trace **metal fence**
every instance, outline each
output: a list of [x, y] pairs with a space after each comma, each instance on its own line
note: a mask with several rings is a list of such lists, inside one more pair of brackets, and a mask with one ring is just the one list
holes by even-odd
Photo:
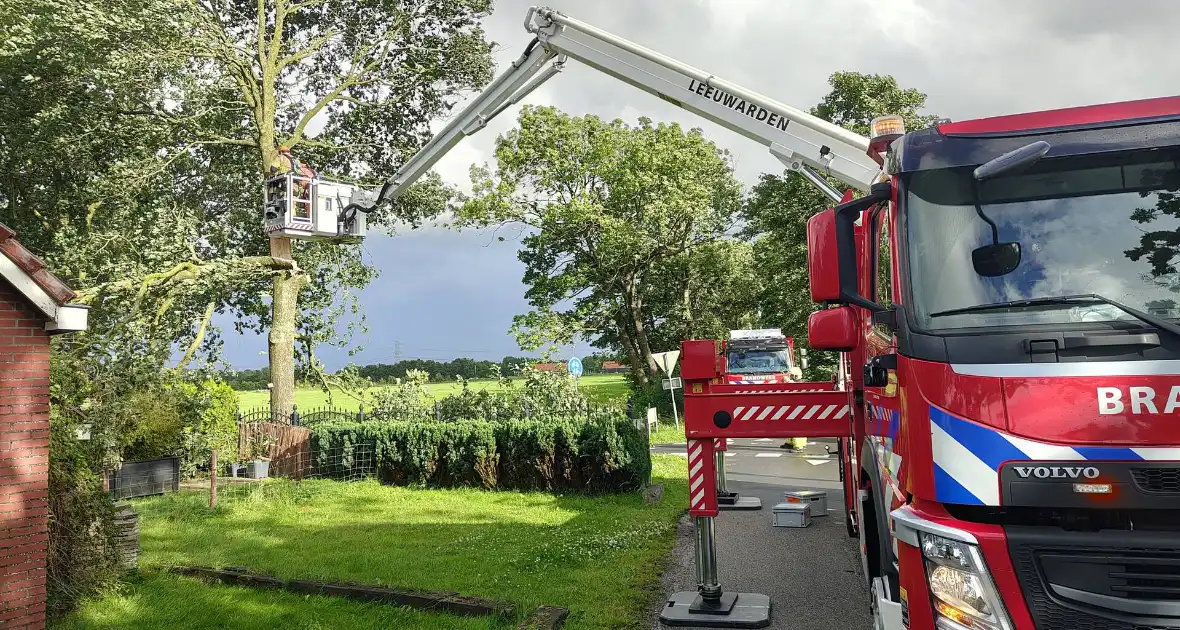
[[[290, 439], [280, 444], [272, 444], [275, 457], [246, 461], [218, 462], [211, 452], [209, 461], [194, 477], [184, 478], [173, 476], [162, 482], [159, 475], [129, 475], [117, 486], [119, 498], [129, 499], [141, 515], [183, 513], [196, 507], [209, 509], [235, 501], [272, 498], [289, 492], [307, 482], [326, 480], [341, 482], [356, 482], [375, 477], [377, 473], [376, 458], [371, 444], [354, 444], [319, 450], [310, 449], [309, 442], [295, 442]], [[288, 438], [296, 437], [289, 425], [264, 427], [257, 424], [244, 425], [246, 431], [285, 431]]]

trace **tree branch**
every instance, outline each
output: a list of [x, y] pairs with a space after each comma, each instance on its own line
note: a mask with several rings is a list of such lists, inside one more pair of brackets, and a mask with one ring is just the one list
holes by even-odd
[[[380, 66], [388, 58], [389, 50], [386, 46], [374, 60], [362, 66], [360, 70], [345, 76], [337, 86], [331, 90], [303, 114], [292, 133], [284, 143], [286, 146], [293, 147], [302, 142], [305, 129], [314, 117], [329, 104], [338, 98], [348, 89], [363, 84], [363, 78], [373, 70]], [[375, 46], [369, 46], [353, 58], [354, 67], [362, 59], [372, 52]], [[378, 41], [383, 41], [384, 34], [378, 38]]]
[[136, 290], [136, 297], [130, 312], [135, 312], [146, 295], [151, 289], [178, 282], [192, 280], [205, 273], [224, 273], [230, 268], [246, 269], [253, 268], [275, 272], [289, 271], [295, 273], [300, 273], [295, 261], [267, 256], [254, 256], [235, 259], [221, 263], [204, 263], [182, 262], [165, 271], [150, 273], [140, 278], [129, 278], [101, 284], [90, 288], [77, 290], [76, 304], [91, 305], [102, 295]]
[[196, 336], [193, 341], [186, 350], [176, 367], [177, 370], [183, 370], [191, 360], [202, 343], [216, 306], [216, 302], [209, 302], [203, 317], [199, 325]]
[[[334, 29], [329, 29], [327, 32], [311, 41], [304, 47], [283, 58], [279, 59], [277, 63], [277, 70], [281, 70], [287, 66], [295, 64], [312, 55], [331, 39], [339, 33]], [[302, 3], [306, 5], [311, 3]]]

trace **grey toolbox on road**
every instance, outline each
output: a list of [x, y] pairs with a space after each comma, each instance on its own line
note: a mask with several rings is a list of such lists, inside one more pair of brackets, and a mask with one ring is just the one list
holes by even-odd
[[788, 503], [784, 502], [776, 505], [772, 509], [772, 525], [775, 527], [786, 527], [801, 528], [810, 526], [811, 512], [811, 507], [809, 503]]
[[785, 492], [785, 499], [787, 503], [802, 503], [811, 505], [810, 515], [813, 517], [820, 517], [828, 515], [826, 499], [826, 492], [817, 490], [804, 490], [804, 491]]

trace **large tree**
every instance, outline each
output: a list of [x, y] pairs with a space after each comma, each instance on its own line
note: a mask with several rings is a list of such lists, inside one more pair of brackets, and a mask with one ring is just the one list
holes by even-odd
[[[195, 14], [191, 51], [200, 61], [188, 77], [195, 93], [209, 96], [195, 104], [190, 115], [209, 120], [208, 133], [198, 141], [243, 147], [254, 161], [254, 177], [265, 176], [281, 145], [288, 146], [325, 171], [339, 175], [385, 179], [428, 138], [429, 122], [448, 111], [461, 91], [482, 86], [491, 77], [490, 47], [477, 20], [490, 10], [490, 0], [187, 0]], [[272, 412], [288, 413], [294, 397], [294, 360], [300, 293], [306, 288], [317, 289], [315, 313], [331, 302], [339, 286], [362, 286], [374, 275], [333, 244], [293, 247], [284, 239], [270, 239], [271, 256], [297, 262], [274, 275], [270, 309], [269, 351], [272, 380]], [[414, 221], [443, 209], [410, 206], [415, 201], [438, 201], [437, 195], [409, 195], [397, 218]], [[330, 319], [306, 334], [325, 340], [332, 336]], [[254, 300], [242, 313], [261, 315], [260, 302]], [[257, 208], [257, 186], [250, 193], [250, 209]], [[314, 363], [309, 336], [306, 357]]]
[[[810, 299], [807, 271], [806, 246], [806, 222], [816, 212], [830, 205], [830, 201], [811, 184], [798, 177], [764, 174], [752, 189], [744, 205], [745, 234], [754, 241], [754, 266], [758, 278], [760, 325], [779, 327], [799, 341], [806, 340], [806, 319], [817, 307]], [[901, 88], [893, 77], [885, 75], [868, 75], [855, 72], [837, 72], [828, 79], [832, 90], [809, 113], [867, 136], [871, 119], [886, 114], [902, 115], [909, 130], [924, 128], [938, 117], [920, 113], [925, 104], [926, 95], [912, 88]], [[811, 377], [819, 377], [834, 364], [834, 356], [814, 356]], [[837, 189], [846, 188], [834, 179], [832, 183]]]
[[[642, 286], [644, 303], [647, 307], [649, 337], [652, 348], [661, 351], [679, 349], [681, 341], [692, 339], [725, 339], [731, 329], [754, 326], [758, 293], [752, 244], [744, 240], [726, 238], [704, 244], [652, 267]], [[592, 342], [595, 346], [612, 350], [623, 347], [613, 329], [606, 329]]]
[[592, 338], [605, 333], [614, 337], [625, 352], [637, 383], [646, 384], [659, 374], [653, 356], [653, 314], [647, 302], [652, 271], [669, 261], [719, 240], [731, 226], [740, 205], [741, 185], [734, 179], [729, 157], [695, 129], [686, 131], [674, 124], [654, 124], [646, 118], [633, 127], [620, 120], [608, 122], [594, 116], [572, 117], [552, 108], [523, 107], [517, 128], [496, 139], [496, 169], [472, 168], [474, 196], [459, 211], [461, 226], [520, 225], [525, 231], [519, 258], [525, 265], [526, 297], [535, 310], [517, 318], [516, 329], [523, 348], [534, 349], [546, 341], [567, 342], [578, 336]]
[[[261, 182], [280, 145], [287, 145], [325, 174], [377, 183], [385, 178], [429, 136], [429, 121], [447, 112], [463, 90], [479, 87], [491, 77], [490, 47], [477, 21], [491, 8], [488, 0], [92, 0], [64, 5], [46, 0], [15, 0], [20, 6], [5, 15], [17, 52], [1, 60], [5, 92], [0, 101], [4, 132], [0, 195], [16, 228], [83, 291], [83, 300], [116, 317], [117, 329], [141, 335], [149, 327], [166, 355], [179, 340], [183, 349], [216, 344], [207, 322], [217, 310], [236, 314], [239, 327], [268, 332], [274, 412], [287, 413], [293, 400], [295, 347], [302, 343], [300, 357], [314, 366], [314, 343], [342, 341], [338, 321], [349, 306], [350, 291], [370, 282], [376, 271], [361, 262], [359, 246], [333, 243], [295, 244], [261, 235]], [[368, 218], [378, 228], [394, 219], [415, 223], [443, 209], [450, 196], [435, 178]]]

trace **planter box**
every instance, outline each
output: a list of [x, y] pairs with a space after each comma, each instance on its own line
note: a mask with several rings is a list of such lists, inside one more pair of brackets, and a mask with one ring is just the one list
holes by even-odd
[[179, 490], [179, 457], [168, 457], [159, 459], [134, 462], [125, 462], [117, 471], [113, 471], [110, 477], [110, 491], [116, 500], [120, 499], [158, 495]]
[[247, 477], [254, 479], [262, 479], [268, 477], [270, 460], [256, 460], [247, 463], [246, 470]]

